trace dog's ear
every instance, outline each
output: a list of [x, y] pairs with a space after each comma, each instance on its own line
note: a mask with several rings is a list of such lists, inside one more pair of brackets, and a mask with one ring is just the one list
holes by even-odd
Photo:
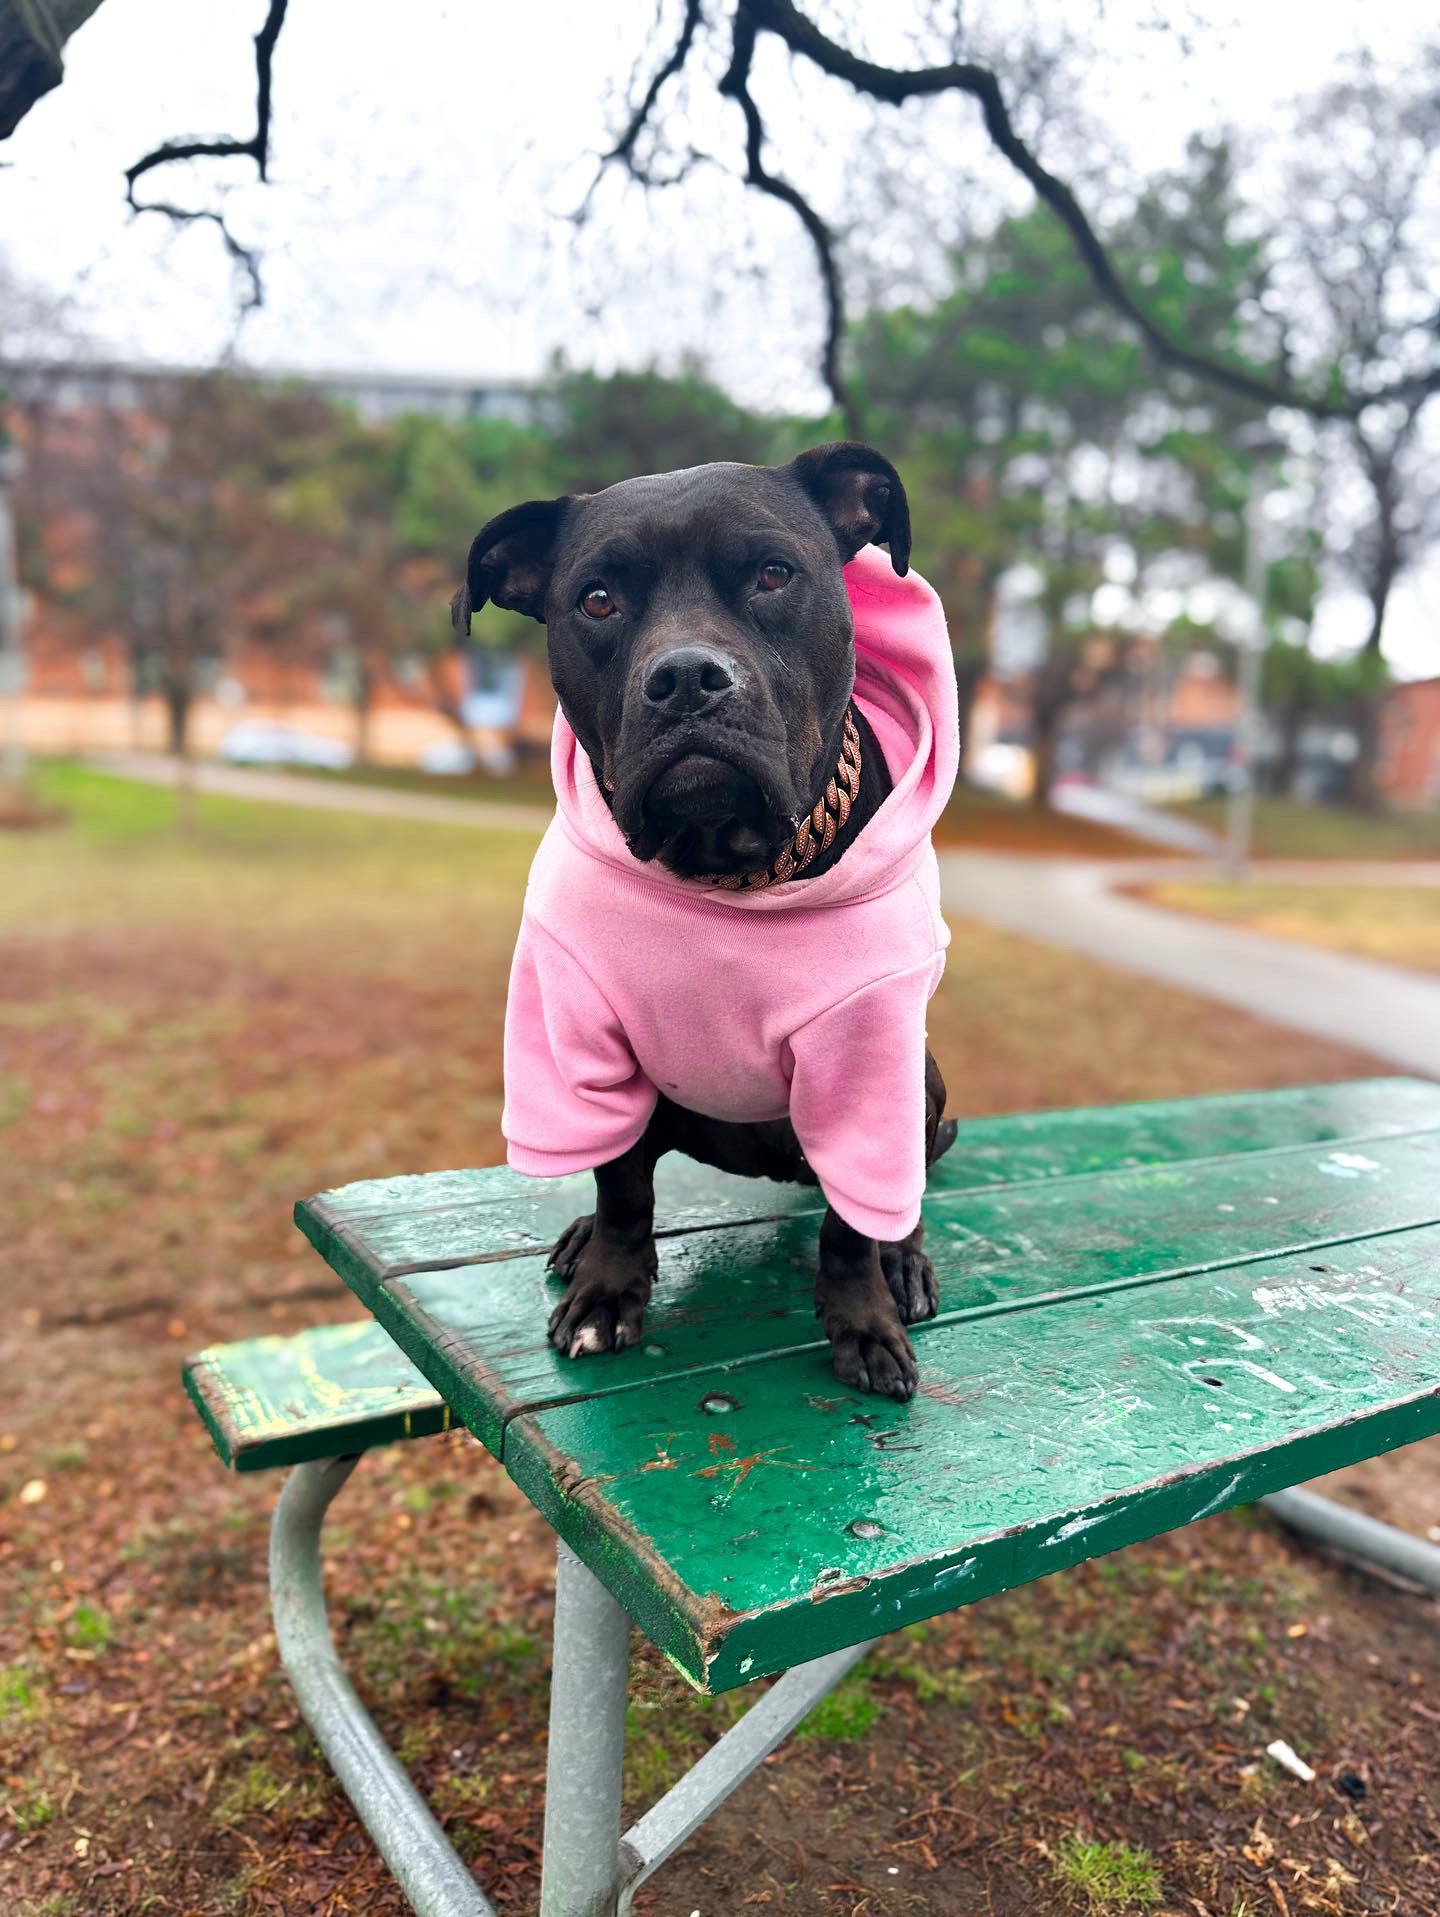
[[553, 499], [529, 501], [515, 506], [496, 516], [477, 534], [469, 550], [466, 581], [451, 601], [452, 623], [457, 633], [469, 634], [471, 618], [488, 600], [542, 622], [555, 542], [565, 510], [572, 504], [572, 495]]
[[903, 577], [908, 572], [911, 541], [909, 512], [905, 489], [893, 465], [877, 451], [857, 442], [836, 442], [801, 453], [785, 470], [799, 482], [828, 520], [846, 562], [868, 543], [888, 543], [895, 573]]

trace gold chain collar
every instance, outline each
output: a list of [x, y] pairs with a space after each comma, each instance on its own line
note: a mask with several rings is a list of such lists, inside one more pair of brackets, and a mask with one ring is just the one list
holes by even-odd
[[861, 769], [861, 743], [852, 707], [847, 707], [840, 754], [836, 769], [810, 813], [802, 819], [791, 842], [767, 869], [720, 877], [713, 882], [727, 891], [758, 890], [786, 881], [805, 871], [816, 856], [829, 850], [839, 830], [845, 826], [860, 789]]

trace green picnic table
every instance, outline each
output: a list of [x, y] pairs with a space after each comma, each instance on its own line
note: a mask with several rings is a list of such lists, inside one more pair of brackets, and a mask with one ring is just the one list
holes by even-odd
[[[612, 1914], [862, 1655], [876, 1636], [1242, 1503], [1263, 1499], [1290, 1525], [1440, 1590], [1440, 1551], [1292, 1485], [1440, 1430], [1440, 1084], [1393, 1077], [1312, 1088], [969, 1121], [931, 1175], [924, 1222], [941, 1295], [938, 1316], [913, 1330], [921, 1381], [910, 1404], [850, 1392], [836, 1382], [811, 1298], [821, 1202], [814, 1190], [741, 1180], [672, 1158], [655, 1180], [661, 1270], [641, 1347], [572, 1362], [547, 1345], [547, 1247], [591, 1199], [589, 1174], [537, 1183], [497, 1167], [354, 1183], [300, 1203], [299, 1227], [373, 1314], [370, 1320], [212, 1348], [188, 1360], [185, 1381], [224, 1461], [241, 1472], [295, 1466], [275, 1513], [271, 1579], [277, 1641], [309, 1724], [417, 1912], [443, 1917], [492, 1911], [379, 1736], [339, 1668], [325, 1618], [318, 1540], [326, 1508], [366, 1448], [465, 1424], [505, 1467], [559, 1537], [542, 1917]], [[722, 1692], [779, 1670], [787, 1673], [630, 1832], [619, 1830], [628, 1635], [633, 1622], [700, 1691]]]

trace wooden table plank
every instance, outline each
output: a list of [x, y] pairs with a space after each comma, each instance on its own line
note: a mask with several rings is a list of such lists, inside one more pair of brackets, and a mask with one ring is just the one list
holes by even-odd
[[[1284, 1150], [933, 1195], [923, 1208], [940, 1294], [940, 1315], [914, 1331], [917, 1347], [941, 1325], [974, 1315], [1026, 1307], [1097, 1288], [1155, 1282], [1168, 1275], [1307, 1247], [1318, 1256], [1334, 1241], [1440, 1220], [1440, 1132], [1368, 1141], [1364, 1148], [1304, 1145]], [[342, 1268], [348, 1283], [481, 1440], [499, 1456], [505, 1422], [525, 1410], [639, 1387], [782, 1350], [824, 1347], [813, 1309], [818, 1211], [785, 1219], [679, 1235], [662, 1242], [660, 1274], [640, 1347], [571, 1361], [546, 1342], [545, 1325], [559, 1291], [537, 1256], [380, 1280]]]
[[316, 1328], [299, 1337], [265, 1336], [202, 1350], [185, 1361], [183, 1380], [225, 1463], [240, 1472], [263, 1470], [449, 1429], [450, 1412], [426, 1378], [372, 1319]]
[[[296, 1206], [296, 1222], [326, 1260], [344, 1277], [387, 1279], [413, 1272], [505, 1260], [550, 1247], [576, 1217], [593, 1208], [594, 1177], [588, 1172], [542, 1181], [496, 1167], [401, 1180], [365, 1181], [306, 1199]], [[656, 1229], [663, 1236], [696, 1229], [714, 1229], [815, 1206], [816, 1192], [725, 1174], [676, 1156], [665, 1161], [656, 1178]], [[398, 1203], [371, 1202], [396, 1187], [407, 1187]]]
[[[1440, 1126], [1440, 1085], [1397, 1077], [1251, 1094], [1016, 1115], [963, 1122], [956, 1144], [932, 1173], [932, 1193], [1267, 1150], [1302, 1143], [1369, 1139]], [[297, 1206], [297, 1221], [322, 1254], [347, 1280], [386, 1279], [412, 1272], [513, 1257], [551, 1245], [567, 1224], [592, 1204], [593, 1182], [588, 1173], [546, 1182], [528, 1179], [501, 1167], [362, 1181], [319, 1194]], [[815, 1209], [815, 1191], [735, 1178], [672, 1156], [657, 1175], [657, 1229], [663, 1234], [723, 1227]]]
[[1007, 1313], [938, 1327], [920, 1341], [921, 1393], [906, 1407], [841, 1391], [819, 1348], [562, 1406], [517, 1419], [506, 1433], [505, 1464], [529, 1497], [693, 1682], [715, 1691], [938, 1612], [1440, 1430], [1440, 1227], [1357, 1243], [1322, 1269], [1305, 1253], [1132, 1290], [1079, 1297], [1025, 1314], [1023, 1326]]
[[660, 1177], [661, 1271], [642, 1348], [570, 1362], [549, 1349], [543, 1327], [557, 1293], [534, 1250], [588, 1202], [589, 1177], [538, 1186], [499, 1170], [343, 1187], [297, 1209], [303, 1227], [435, 1387], [690, 1678], [719, 1690], [1440, 1428], [1440, 1087], [1399, 1079], [1290, 1092], [973, 1121], [936, 1172], [924, 1211], [942, 1299], [939, 1318], [915, 1330], [922, 1390], [908, 1407], [841, 1391], [812, 1313], [818, 1194], [729, 1180], [676, 1160]]

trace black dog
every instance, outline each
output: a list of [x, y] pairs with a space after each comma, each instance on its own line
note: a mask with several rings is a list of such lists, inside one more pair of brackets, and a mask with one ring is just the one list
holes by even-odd
[[[802, 892], [844, 860], [893, 789], [884, 751], [855, 698], [856, 655], [844, 567], [867, 543], [888, 543], [895, 575], [908, 572], [910, 529], [905, 491], [891, 463], [866, 447], [845, 443], [816, 449], [779, 468], [714, 465], [630, 480], [593, 495], [527, 502], [497, 516], [476, 537], [452, 612], [459, 631], [488, 599], [544, 622], [559, 703], [633, 860], [657, 865], [700, 891], [781, 885]], [[789, 1117], [739, 1123], [684, 1106], [658, 1086], [643, 1133], [606, 1162], [595, 1162], [596, 1212], [575, 1222], [555, 1246], [550, 1263], [569, 1285], [549, 1325], [551, 1341], [572, 1356], [636, 1342], [657, 1267], [653, 1228], [653, 1167], [671, 1149], [735, 1173], [817, 1184]], [[919, 1225], [886, 1244], [848, 1224], [831, 1203], [822, 1223], [816, 1301], [842, 1382], [908, 1400], [918, 1383], [915, 1356], [903, 1326], [934, 1314], [938, 1296]], [[941, 1122], [946, 1088], [927, 1049], [923, 1054], [924, 1162], [948, 1146], [955, 1127]], [[718, 1047], [732, 1006], [712, 1005]], [[588, 1016], [567, 992], [562, 1016]], [[602, 1000], [584, 997], [596, 1018], [609, 1018]]]

